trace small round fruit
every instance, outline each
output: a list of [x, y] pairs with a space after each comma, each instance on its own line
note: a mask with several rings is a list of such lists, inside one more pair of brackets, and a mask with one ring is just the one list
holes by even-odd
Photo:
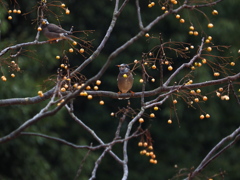
[[104, 101], [102, 99], [99, 103], [100, 105], [104, 105]]
[[65, 13], [68, 14], [70, 14], [70, 10], [68, 9], [66, 9]]
[[156, 111], [159, 109], [156, 105], [154, 108], [155, 112]]
[[218, 89], [221, 93], [223, 90], [223, 88], [221, 87]]
[[208, 100], [207, 96], [203, 96], [203, 100], [206, 101]]
[[94, 88], [94, 90], [98, 90], [98, 86], [94, 86], [93, 90]]
[[143, 144], [144, 147], [147, 147], [148, 145], [147, 141], [146, 143], [145, 141]]
[[56, 59], [60, 59], [60, 55], [59, 57], [57, 54]]
[[127, 74], [123, 74], [123, 77], [126, 78], [128, 77]]
[[8, 13], [12, 13], [12, 10], [8, 10]]
[[207, 39], [206, 38], [205, 43], [210, 43], [210, 41], [211, 40]]
[[197, 89], [196, 91], [197, 93], [201, 93], [201, 89]]
[[12, 73], [11, 76], [12, 77], [14, 78], [15, 76], [16, 75]]
[[194, 46], [192, 45], [189, 47], [192, 49], [194, 49]]
[[110, 115], [113, 116], [116, 114], [113, 112], [112, 111]]
[[149, 37], [150, 36], [148, 32], [147, 34], [146, 32], [145, 37]]
[[207, 63], [207, 60], [206, 59], [202, 59], [202, 63], [205, 64]]
[[17, 13], [17, 10], [15, 9], [14, 8], [13, 13]]
[[177, 100], [175, 98], [173, 101], [173, 104], [177, 104]]
[[216, 77], [221, 75], [220, 74], [219, 72], [214, 72], [214, 76]]
[[97, 80], [96, 83], [96, 85], [100, 85], [101, 84], [101, 80]]
[[155, 82], [155, 79], [153, 78], [150, 80], [153, 82]]
[[204, 115], [200, 115], [200, 119], [204, 119], [206, 117]]
[[195, 98], [194, 100], [197, 104], [199, 102], [199, 98]]
[[185, 21], [182, 17], [182, 19], [180, 19], [180, 23], [185, 23]]
[[62, 2], [61, 7], [63, 7], [64, 9], [65, 5], [64, 2], [63, 4]]
[[151, 2], [151, 5], [154, 6], [155, 6], [155, 2]]
[[17, 10], [17, 13], [20, 14], [21, 14], [21, 10]]
[[92, 95], [88, 95], [87, 97], [90, 101], [93, 97]]
[[168, 66], [168, 70], [171, 71], [173, 70], [173, 67], [172, 66]]
[[206, 118], [210, 118], [210, 115], [208, 114], [205, 115]]
[[150, 116], [150, 118], [155, 118], [155, 114], [153, 113], [151, 113]]
[[77, 45], [77, 42], [75, 41], [72, 42], [73, 45]]
[[164, 6], [162, 6], [161, 10], [165, 10], [167, 8]]
[[191, 94], [195, 94], [195, 90], [191, 90], [190, 92]]
[[151, 8], [152, 6], [152, 4], [148, 4], [148, 7]]
[[209, 23], [208, 26], [208, 28], [213, 28], [215, 26], [211, 23]]
[[145, 81], [142, 79], [140, 79], [139, 82], [142, 83]]
[[80, 54], [84, 53], [85, 50], [82, 48], [79, 50], [79, 53], [82, 53]]
[[209, 52], [212, 51], [212, 47], [207, 47], [207, 51]]
[[208, 36], [207, 40], [208, 38], [211, 42], [212, 39], [212, 36]]
[[74, 51], [73, 48], [70, 48], [69, 51], [71, 53]]
[[143, 143], [142, 142], [138, 142], [138, 146], [141, 147], [143, 146]]
[[194, 31], [193, 35], [194, 34], [196, 36], [198, 36], [199, 32], [198, 34], [198, 31]]
[[8, 20], [12, 20], [12, 16], [8, 16]]
[[152, 65], [152, 69], [156, 69], [156, 65]]
[[174, 17], [176, 17], [176, 19], [180, 19], [180, 15], [178, 14]]
[[170, 118], [168, 121], [168, 124], [172, 124], [172, 120]]
[[66, 88], [62, 87], [61, 90], [61, 92], [65, 92], [66, 90]]
[[91, 88], [92, 87], [88, 85], [86, 88], [86, 90], [90, 90]]
[[213, 10], [212, 13], [214, 15], [218, 15], [218, 11], [217, 10]]
[[189, 31], [189, 35], [193, 35], [195, 33], [193, 31]]
[[189, 29], [193, 31], [194, 30], [194, 26], [190, 26]]
[[139, 118], [139, 123], [143, 123], [144, 121], [144, 119], [143, 118]]
[[235, 66], [235, 62], [230, 62], [231, 67], [232, 66]]

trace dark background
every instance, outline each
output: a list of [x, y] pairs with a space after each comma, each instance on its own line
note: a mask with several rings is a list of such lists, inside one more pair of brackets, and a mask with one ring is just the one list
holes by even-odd
[[[182, 169], [181, 173], [190, 172], [192, 168], [197, 166], [205, 156], [221, 139], [234, 131], [239, 125], [239, 106], [231, 90], [229, 101], [221, 101], [214, 93], [220, 86], [201, 88], [203, 94], [208, 96], [209, 100], [200, 104], [201, 109], [210, 114], [211, 118], [202, 120], [198, 118], [201, 113], [199, 106], [195, 109], [191, 108], [179, 97], [176, 107], [177, 116], [173, 111], [169, 100], [155, 112], [157, 118], [146, 120], [147, 127], [151, 123], [150, 130], [153, 140], [154, 151], [157, 156], [158, 164], [150, 164], [148, 158], [139, 154], [141, 148], [137, 146], [139, 138], [130, 140], [128, 149], [129, 161], [129, 180], [137, 179], [148, 180], [170, 179]], [[0, 179], [8, 180], [73, 179], [87, 151], [75, 149], [56, 142], [38, 137], [21, 136], [0, 146]], [[158, 37], [160, 32], [164, 41], [182, 41], [193, 44], [196, 48], [202, 40], [200, 35], [196, 37], [188, 35], [188, 30], [191, 21], [201, 34], [212, 35], [214, 45], [231, 45], [230, 49], [226, 53], [213, 51], [219, 55], [235, 57], [236, 66], [231, 68], [236, 73], [240, 70], [237, 55], [239, 46], [239, 8], [240, 2], [236, 0], [226, 1], [226, 0], [213, 7], [199, 9], [206, 13], [207, 19], [201, 12], [185, 10], [180, 13], [181, 17], [185, 18], [186, 23], [180, 24], [173, 14], [158, 23], [148, 34]], [[23, 52], [16, 60], [21, 68], [14, 79], [10, 77], [11, 72], [6, 63], [4, 58], [0, 59], [1, 72], [8, 78], [8, 82], [1, 82], [0, 99], [36, 96], [39, 90], [47, 91], [55, 84], [51, 80], [52, 75], [55, 75], [60, 62], [55, 59], [56, 54], [62, 56], [62, 52], [70, 47], [66, 41], [55, 44], [36, 45], [29, 47], [25, 47]], [[71, 11], [71, 15], [65, 15], [64, 11], [56, 7], [49, 7], [52, 11], [60, 16], [60, 23], [63, 28], [68, 29], [73, 25], [75, 30], [95, 30], [87, 35], [87, 39], [92, 40], [93, 50], [95, 50], [104, 36], [112, 17], [114, 5], [114, 1], [95, 1], [91, 0], [87, 1], [70, 0], [64, 2]], [[14, 44], [33, 41], [36, 35], [37, 24], [32, 23], [36, 16], [37, 1], [22, 0], [17, 3], [1, 1], [0, 7], [1, 31], [1, 49]], [[111, 141], [118, 123], [118, 119], [110, 116], [110, 112], [116, 112], [120, 108], [126, 106], [126, 101], [119, 101], [114, 99], [97, 97], [90, 101], [83, 97], [77, 97], [74, 102], [75, 113], [101, 137], [104, 142]], [[134, 0], [130, 1], [120, 16], [117, 24], [110, 38], [103, 51], [94, 62], [87, 66], [83, 73], [88, 79], [96, 74], [105, 62], [110, 53], [127, 41], [139, 31]], [[30, 127], [26, 131], [37, 132], [62, 138], [74, 143], [83, 145], [96, 144], [95, 140], [81, 127], [77, 125], [69, 116], [64, 108], [58, 113], [52, 117], [46, 118]], [[158, 39], [148, 40], [145, 36], [114, 59], [114, 61], [101, 79], [100, 89], [117, 92], [116, 79], [119, 70], [115, 65], [122, 63], [131, 63], [136, 59], [140, 60], [143, 52], [147, 52], [153, 47], [159, 44]], [[37, 105], [16, 105], [0, 108], [0, 137], [4, 136], [14, 130], [27, 120], [35, 115], [48, 102], [43, 102]], [[236, 179], [240, 179], [239, 147], [237, 143], [209, 165], [200, 176], [201, 180], [224, 172], [224, 179]], [[115, 162], [108, 154], [103, 160], [97, 172], [97, 179], [122, 179], [122, 167]], [[141, 1], [142, 18], [145, 25], [159, 15], [163, 13], [158, 4], [151, 9], [147, 7], [149, 1]], [[89, 179], [95, 160], [100, 156], [100, 151], [91, 152], [83, 166], [80, 179]], [[195, 78], [194, 82], [200, 82], [206, 79], [215, 79], [210, 68], [206, 67], [197, 69], [194, 74]], [[72, 68], [83, 62], [85, 58], [76, 53], [68, 54]], [[14, 8], [21, 9], [22, 13], [30, 13], [25, 15], [11, 14], [14, 18], [9, 22], [7, 11]], [[141, 91], [141, 86], [138, 82], [141, 75], [137, 69], [133, 91]], [[140, 99], [131, 99], [131, 107], [137, 109], [140, 103]], [[46, 15], [50, 22], [58, 24], [56, 17], [50, 13]], [[177, 57], [173, 64], [174, 68], [186, 60]], [[112, 149], [121, 156], [122, 149], [119, 144]], [[155, 88], [156, 84], [148, 82], [147, 90]], [[214, 29], [207, 29], [208, 20], [214, 24]], [[98, 103], [101, 98], [105, 101], [105, 105], [101, 107]], [[218, 10], [219, 15], [215, 16], [211, 14], [213, 9]], [[74, 34], [78, 37], [86, 37], [82, 32]], [[170, 117], [174, 121], [171, 125], [166, 122]], [[153, 76], [157, 76], [158, 71], [150, 71]], [[165, 77], [172, 73], [165, 71]], [[213, 179], [223, 179], [221, 175]], [[47, 40], [41, 34], [41, 40]], [[190, 53], [195, 54], [197, 48]], [[240, 87], [236, 83], [235, 90]], [[174, 54], [168, 55], [175, 58]], [[180, 75], [186, 75], [186, 71]], [[151, 113], [153, 109], [146, 112]]]

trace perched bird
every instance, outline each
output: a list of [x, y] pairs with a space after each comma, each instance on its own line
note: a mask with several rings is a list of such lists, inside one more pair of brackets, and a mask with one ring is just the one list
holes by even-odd
[[67, 31], [56, 25], [48, 22], [47, 19], [42, 19], [42, 30], [44, 35], [51, 40], [55, 40], [58, 41], [64, 39], [69, 39], [67, 40], [75, 41], [68, 36], [71, 34], [73, 33], [71, 31]]
[[134, 79], [131, 71], [128, 65], [126, 64], [120, 64], [122, 65], [117, 65], [119, 68], [119, 72], [117, 80], [118, 82], [118, 86], [120, 93], [126, 93], [130, 91], [133, 85], [133, 83]]

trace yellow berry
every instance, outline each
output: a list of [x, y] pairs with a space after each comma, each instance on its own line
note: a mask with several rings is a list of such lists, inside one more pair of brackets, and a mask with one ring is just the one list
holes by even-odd
[[218, 89], [221, 93], [223, 90], [223, 88], [221, 87]]
[[190, 26], [189, 29], [193, 31], [194, 30], [194, 26]]
[[12, 73], [11, 76], [12, 77], [14, 78], [15, 76], [16, 75]]
[[180, 19], [180, 23], [185, 23], [185, 20], [184, 19]]
[[8, 20], [12, 20], [12, 16], [8, 16]]
[[192, 49], [194, 49], [194, 46], [192, 45], [189, 47]]
[[84, 53], [85, 50], [82, 48], [79, 50], [79, 53], [82, 53], [80, 54]]
[[74, 51], [73, 48], [70, 48], [69, 51], [71, 53]]
[[214, 72], [214, 76], [216, 77], [221, 75], [220, 74], [219, 72]]
[[155, 79], [153, 78], [150, 80], [153, 82], [155, 82]]
[[200, 119], [204, 119], [206, 117], [204, 115], [200, 115]]
[[163, 5], [161, 9], [164, 10], [167, 8], [164, 6]]
[[206, 38], [205, 43], [210, 43], [210, 41], [211, 40], [207, 39]]
[[147, 147], [148, 145], [147, 141], [146, 143], [145, 141], [143, 144], [144, 147]]
[[195, 90], [191, 90], [190, 92], [191, 94], [195, 94]]
[[100, 85], [101, 84], [101, 80], [97, 80], [96, 83], [96, 85]]
[[146, 32], [145, 37], [149, 37], [150, 36], [148, 32], [147, 34]]
[[154, 112], [153, 114], [152, 112], [150, 115], [150, 118], [154, 118], [155, 116]]
[[211, 41], [212, 40], [212, 36], [208, 36], [208, 38], [207, 39]]
[[180, 15], [178, 14], [175, 16], [178, 20], [180, 17]]
[[202, 59], [202, 63], [205, 64], [207, 63], [207, 60], [206, 59]]
[[123, 74], [123, 77], [126, 78], [128, 77], [127, 74]]
[[168, 124], [172, 124], [172, 120], [170, 118], [168, 121]]
[[134, 63], [137, 64], [138, 62], [138, 60], [134, 60]]
[[193, 35], [194, 34], [196, 36], [198, 36], [198, 31], [194, 31]]
[[206, 101], [208, 100], [207, 96], [203, 96], [203, 100]]
[[116, 114], [113, 112], [109, 115], [114, 116]]
[[168, 70], [171, 71], [173, 70], [173, 67], [172, 66], [168, 66]]
[[143, 123], [144, 121], [144, 119], [143, 118], [139, 118], [139, 123]]
[[155, 112], [156, 111], [159, 109], [156, 105], [154, 108]]
[[95, 87], [92, 89], [97, 90], [99, 89], [98, 86], [93, 86]]
[[194, 100], [196, 103], [199, 102], [199, 98], [195, 98]]
[[199, 62], [197, 66], [200, 67], [202, 66], [202, 63]]
[[213, 10], [212, 13], [214, 15], [218, 15], [218, 11], [217, 10]]
[[15, 9], [14, 8], [13, 13], [17, 13], [17, 10]]
[[210, 51], [208, 52], [212, 51], [212, 47], [207, 47], [207, 51]]
[[151, 5], [154, 6], [155, 6], [155, 2], [151, 2]]
[[211, 23], [209, 23], [208, 26], [208, 28], [213, 28], [215, 26]]
[[86, 90], [90, 90], [91, 88], [92, 87], [88, 85], [86, 88]]
[[104, 105], [104, 101], [102, 99], [99, 103], [100, 105]]
[[62, 2], [61, 7], [63, 7], [64, 9], [65, 5], [64, 2], [63, 4]]
[[208, 114], [205, 115], [206, 118], [210, 118], [210, 115]]
[[143, 146], [143, 144], [144, 143], [140, 142], [138, 144], [139, 147]]
[[173, 101], [173, 104], [177, 104], [177, 100], [175, 98]]
[[72, 42], [73, 45], [77, 45], [77, 42], [75, 41]]
[[90, 101], [93, 97], [92, 95], [88, 95], [87, 97]]
[[139, 82], [142, 83], [145, 81], [142, 79], [140, 79]]
[[57, 54], [56, 59], [60, 59], [60, 55], [59, 57]]
[[8, 13], [12, 13], [12, 10], [8, 10]]
[[152, 69], [156, 69], [156, 65], [152, 65]]
[[235, 66], [235, 62], [230, 62], [231, 67], [232, 66]]
[[195, 33], [193, 31], [189, 31], [189, 35], [193, 35]]
[[152, 6], [152, 4], [148, 4], [148, 7], [151, 8]]
[[65, 92], [66, 90], [66, 88], [62, 87], [61, 90], [61, 92]]
[[201, 93], [201, 89], [197, 89], [196, 91], [197, 93]]
[[20, 14], [21, 14], [21, 10], [17, 10], [17, 13]]
[[7, 78], [5, 76], [1, 76], [2, 81], [7, 81]]
[[68, 14], [70, 14], [70, 10], [68, 9], [66, 9], [65, 13]]

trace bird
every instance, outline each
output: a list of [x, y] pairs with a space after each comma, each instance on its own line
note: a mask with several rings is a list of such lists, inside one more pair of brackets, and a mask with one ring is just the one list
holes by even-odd
[[42, 19], [42, 29], [44, 36], [46, 36], [48, 39], [52, 40], [56, 40], [58, 42], [59, 40], [66, 39], [73, 41], [75, 41], [68, 36], [72, 34], [72, 32], [71, 31], [67, 31], [63, 29], [57, 25], [55, 24], [49, 23], [47, 19]]
[[[133, 75], [128, 65], [126, 64], [121, 64], [116, 66], [120, 67], [119, 68], [119, 73], [117, 78], [118, 88], [120, 92], [118, 93], [126, 93], [130, 91], [133, 85], [134, 80]], [[119, 99], [121, 99], [120, 97]], [[126, 97], [125, 99], [127, 99]]]

